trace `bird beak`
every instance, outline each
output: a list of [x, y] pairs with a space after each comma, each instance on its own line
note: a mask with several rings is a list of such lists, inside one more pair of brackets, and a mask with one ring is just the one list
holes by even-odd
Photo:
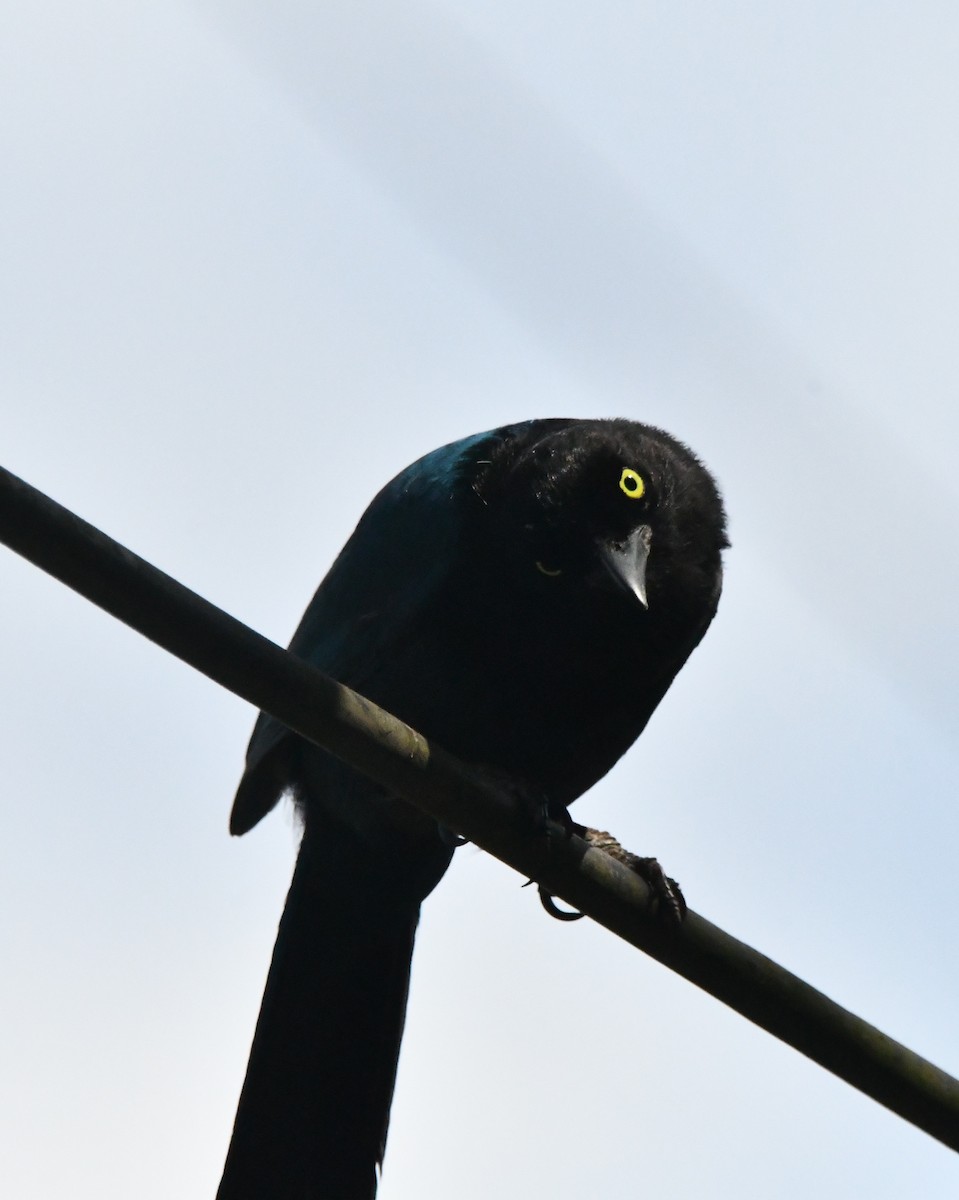
[[636, 597], [643, 607], [649, 609], [646, 590], [646, 568], [651, 546], [652, 532], [648, 525], [641, 525], [622, 542], [605, 543], [600, 546], [600, 556], [603, 564], [614, 579]]

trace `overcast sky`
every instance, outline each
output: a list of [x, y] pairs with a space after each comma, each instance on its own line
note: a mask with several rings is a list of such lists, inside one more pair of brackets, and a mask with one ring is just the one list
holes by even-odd
[[[281, 644], [372, 494], [411, 459], [456, 437], [529, 416], [627, 416], [660, 424], [690, 443], [720, 478], [734, 539], [719, 617], [636, 747], [575, 811], [681, 878], [691, 906], [952, 1073], [958, 1074], [958, 525], [959, 9], [944, 3], [533, 2], [226, 0], [126, 4], [7, 0], [0, 43], [0, 463]], [[215, 1193], [297, 837], [289, 813], [278, 813], [238, 842], [225, 829], [253, 712], [9, 552], [0, 552], [0, 666], [4, 831], [0, 844], [0, 1192], [20, 1200], [209, 1200]], [[382, 1200], [670, 1195], [670, 1200], [955, 1197], [959, 1181], [954, 1155], [593, 924], [551, 923], [509, 870], [467, 847], [423, 912]]]

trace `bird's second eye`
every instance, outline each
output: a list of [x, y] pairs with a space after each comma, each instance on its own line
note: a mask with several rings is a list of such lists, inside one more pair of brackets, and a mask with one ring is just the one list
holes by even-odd
[[556, 577], [562, 574], [562, 568], [551, 568], [538, 559], [535, 563], [536, 569], [542, 574], [550, 578]]
[[639, 473], [630, 468], [625, 468], [622, 472], [619, 483], [619, 487], [625, 495], [631, 499], [641, 499], [646, 491], [645, 481]]

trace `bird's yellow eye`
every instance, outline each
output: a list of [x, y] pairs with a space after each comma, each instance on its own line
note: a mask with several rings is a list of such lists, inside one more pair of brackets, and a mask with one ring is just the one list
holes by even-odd
[[556, 577], [562, 574], [562, 569], [553, 569], [546, 566], [541, 561], [537, 560], [535, 563], [536, 569], [542, 574], [550, 578]]
[[630, 468], [625, 468], [622, 472], [619, 483], [619, 487], [625, 495], [631, 499], [638, 499], [642, 498], [646, 490], [645, 482], [638, 472]]

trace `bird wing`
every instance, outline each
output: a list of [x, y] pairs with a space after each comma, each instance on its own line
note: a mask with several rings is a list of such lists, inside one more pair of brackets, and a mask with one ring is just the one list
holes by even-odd
[[[377, 494], [313, 597], [289, 646], [290, 651], [342, 682], [363, 692], [391, 667], [395, 650], [408, 640], [411, 624], [421, 617], [425, 602], [442, 590], [444, 578], [455, 568], [466, 494], [473, 483], [473, 466], [484, 462], [495, 443], [509, 439], [533, 423], [525, 422], [462, 439], [433, 451], [403, 470]], [[245, 772], [235, 799], [230, 826], [234, 834], [246, 832], [272, 808], [290, 784], [290, 756], [296, 739], [289, 729], [270, 714], [261, 711], [249, 743]]]

